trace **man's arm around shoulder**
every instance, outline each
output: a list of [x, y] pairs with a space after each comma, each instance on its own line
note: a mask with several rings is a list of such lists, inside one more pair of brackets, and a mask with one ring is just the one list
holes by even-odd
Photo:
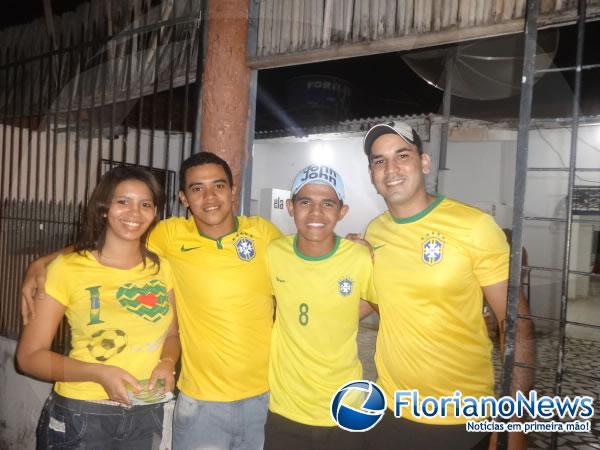
[[38, 258], [29, 265], [25, 273], [21, 286], [21, 312], [23, 324], [27, 325], [30, 318], [34, 319], [36, 314], [35, 307], [35, 297], [44, 294], [44, 287], [46, 279], [47, 267], [50, 263], [60, 255], [69, 253], [73, 251], [73, 245]]

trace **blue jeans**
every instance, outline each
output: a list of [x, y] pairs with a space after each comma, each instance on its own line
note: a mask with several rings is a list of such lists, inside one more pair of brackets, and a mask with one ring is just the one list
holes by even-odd
[[264, 429], [268, 407], [269, 393], [241, 400], [229, 402], [217, 402], [197, 400], [189, 397], [180, 392], [175, 407], [173, 422], [173, 450], [262, 450], [264, 441]]
[[107, 450], [112, 449], [135, 450], [154, 450], [159, 448], [161, 441], [163, 426], [163, 404], [136, 406], [129, 409], [118, 406], [106, 405], [62, 397], [53, 391], [46, 402], [41, 414], [37, 430], [37, 450], [58, 448], [65, 449]]

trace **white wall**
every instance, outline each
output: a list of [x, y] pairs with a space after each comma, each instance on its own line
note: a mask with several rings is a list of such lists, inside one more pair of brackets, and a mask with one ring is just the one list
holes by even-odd
[[[500, 199], [502, 167], [501, 163], [502, 151], [502, 142], [449, 142], [447, 155], [446, 170], [440, 171], [439, 178], [439, 186], [441, 191], [450, 196], [461, 199], [468, 199], [472, 201], [487, 201]], [[469, 174], [466, 178], [455, 176], [460, 173]]]
[[[371, 184], [368, 173], [367, 159], [362, 150], [362, 137], [347, 137], [333, 140], [314, 139], [310, 141], [286, 140], [256, 140], [254, 148], [251, 199], [259, 201], [261, 189], [274, 188], [290, 190], [293, 179], [300, 170], [312, 163], [326, 164], [338, 171], [344, 182], [346, 193], [346, 202], [350, 208], [348, 215], [337, 225], [336, 232], [342, 236], [350, 232], [364, 232], [368, 222], [386, 209], [385, 204]], [[257, 214], [260, 209], [258, 203], [253, 202], [252, 214]]]
[[[503, 143], [498, 141], [488, 142], [448, 142], [446, 169], [439, 172], [438, 188], [440, 192], [447, 196], [480, 208], [496, 216], [496, 212], [500, 213], [500, 209], [503, 203], [503, 184], [505, 177], [503, 163]], [[503, 217], [496, 217], [497, 222], [503, 227], [509, 226], [510, 222], [509, 218]]]
[[16, 345], [16, 341], [2, 337], [0, 337], [0, 448], [7, 450], [27, 450], [35, 448], [35, 432], [40, 413], [44, 403], [50, 392], [51, 384], [43, 383], [21, 375], [15, 371], [14, 360]]
[[[530, 174], [526, 200], [526, 213], [530, 215], [566, 218], [566, 199], [568, 180], [568, 174], [564, 172], [539, 172]], [[568, 167], [571, 136], [570, 128], [538, 129], [530, 134], [530, 146], [529, 167], [552, 167], [563, 168]], [[563, 269], [563, 247], [565, 239], [565, 224], [555, 223], [530, 224], [527, 228], [526, 242], [533, 241], [538, 254], [533, 256], [532, 264], [552, 263], [551, 267]], [[600, 159], [600, 126], [584, 126], [579, 128], [577, 144], [577, 157], [576, 168], [598, 168]], [[592, 225], [574, 223], [571, 236], [571, 259], [570, 270], [590, 271]], [[547, 297], [553, 304], [551, 308], [558, 316], [560, 297], [560, 285], [556, 275], [551, 276], [546, 273], [544, 286], [547, 292]], [[589, 288], [589, 277], [571, 276], [569, 280], [569, 298], [587, 295]], [[597, 186], [600, 181], [600, 172], [576, 172], [575, 185]], [[569, 330], [576, 335], [578, 330], [575, 326]]]

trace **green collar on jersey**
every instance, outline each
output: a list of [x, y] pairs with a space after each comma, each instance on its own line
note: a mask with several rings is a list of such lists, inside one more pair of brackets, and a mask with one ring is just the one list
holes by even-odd
[[396, 224], [405, 224], [415, 222], [426, 216], [428, 214], [443, 201], [445, 197], [437, 192], [436, 194], [437, 198], [429, 205], [424, 209], [418, 213], [412, 216], [404, 218], [395, 218], [390, 211], [390, 215]]
[[300, 250], [297, 245], [297, 233], [293, 240], [293, 248], [295, 253], [299, 258], [310, 261], [317, 261], [326, 259], [333, 255], [339, 247], [341, 240], [339, 236], [335, 235], [335, 242], [333, 248], [328, 252], [324, 255], [316, 257], [308, 256], [304, 255]]
[[222, 239], [227, 236], [236, 232], [239, 230], [239, 221], [237, 216], [234, 216], [234, 226], [233, 230], [223, 235], [218, 238], [213, 238], [204, 234], [198, 230], [198, 232], [201, 236], [205, 238], [216, 242], [217, 248], [221, 249], [223, 248], [222, 243]]

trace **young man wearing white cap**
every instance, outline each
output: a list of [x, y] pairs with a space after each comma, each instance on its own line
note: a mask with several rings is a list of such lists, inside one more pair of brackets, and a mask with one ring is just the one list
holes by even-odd
[[[292, 199], [287, 201], [287, 208], [297, 227], [297, 234], [284, 237], [271, 242], [267, 249], [267, 259], [276, 305], [276, 317], [272, 335], [269, 371], [270, 398], [269, 411], [265, 428], [265, 450], [325, 449], [363, 450], [365, 446], [362, 435], [345, 431], [336, 426], [331, 416], [330, 407], [332, 397], [344, 383], [362, 378], [362, 367], [357, 355], [357, 336], [360, 305], [361, 311], [371, 310], [361, 299], [372, 301], [374, 296], [372, 284], [372, 259], [368, 248], [337, 236], [334, 232], [335, 225], [346, 215], [348, 208], [344, 203], [344, 188], [340, 174], [327, 166], [311, 165], [302, 170], [295, 178], [292, 189]], [[349, 401], [359, 407], [362, 399], [356, 396]]]
[[[369, 129], [364, 139], [364, 150], [368, 158], [371, 181], [385, 200], [389, 210], [369, 223], [365, 238], [374, 248], [374, 280], [378, 295], [378, 305], [381, 318], [375, 358], [380, 385], [388, 398], [388, 408], [394, 408], [394, 393], [399, 390], [417, 389], [421, 398], [451, 396], [457, 391], [476, 397], [494, 395], [494, 380], [491, 354], [492, 345], [487, 335], [482, 310], [484, 294], [500, 323], [505, 320], [506, 310], [509, 248], [502, 230], [496, 225], [492, 217], [479, 210], [440, 195], [426, 193], [424, 178], [430, 169], [430, 157], [423, 152], [421, 141], [416, 131], [407, 123], [393, 124], [379, 124]], [[411, 408], [404, 408], [402, 418], [395, 418], [390, 410], [369, 435], [370, 448], [380, 450], [403, 448], [432, 450], [439, 449], [488, 449], [489, 434], [468, 433], [465, 428], [466, 418], [451, 414], [446, 417], [427, 418], [414, 416]], [[517, 344], [517, 361], [532, 362], [533, 350], [524, 353], [525, 344], [533, 345], [533, 331], [530, 321], [519, 321]], [[525, 448], [523, 436], [512, 433], [510, 449]], [[527, 390], [531, 385], [523, 378], [515, 377], [515, 389]], [[521, 305], [520, 314], [527, 313], [526, 306]]]

